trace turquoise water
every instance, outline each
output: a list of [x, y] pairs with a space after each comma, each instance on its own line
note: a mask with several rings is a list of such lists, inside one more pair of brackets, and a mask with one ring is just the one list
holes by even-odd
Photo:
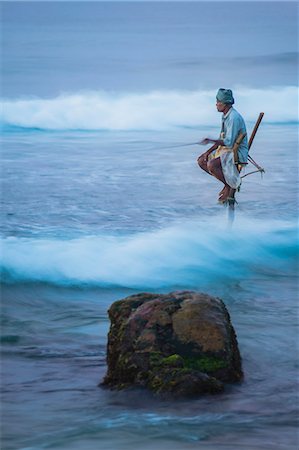
[[[48, 449], [93, 450], [152, 449], [289, 450], [298, 449], [298, 189], [297, 78], [296, 4], [227, 4], [189, 3], [78, 3], [4, 4], [4, 50], [2, 112], [1, 306], [2, 448], [8, 450]], [[98, 386], [106, 371], [106, 347], [109, 324], [107, 310], [113, 301], [139, 291], [166, 292], [177, 289], [193, 289], [221, 297], [228, 307], [238, 338], [245, 376], [243, 384], [228, 386], [223, 395], [178, 402], [161, 401], [142, 391], [110, 392]], [[224, 84], [234, 89], [237, 109], [243, 114], [250, 134], [260, 110], [266, 113], [250, 153], [266, 169], [263, 177], [256, 173], [243, 179], [232, 227], [225, 207], [217, 204], [218, 182], [199, 170], [195, 160], [203, 148], [196, 144], [180, 148], [175, 145], [197, 142], [203, 137], [219, 135], [220, 117], [215, 108], [215, 91]], [[236, 26], [224, 34], [218, 26], [230, 14]], [[220, 60], [226, 72], [215, 71]]]

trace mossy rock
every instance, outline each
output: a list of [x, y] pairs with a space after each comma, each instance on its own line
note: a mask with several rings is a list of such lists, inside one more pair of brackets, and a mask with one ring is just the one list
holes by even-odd
[[225, 382], [241, 381], [243, 375], [235, 331], [232, 326], [228, 311], [221, 300], [208, 295], [187, 291], [164, 294], [140, 294], [115, 302], [109, 310], [111, 325], [108, 337], [107, 355], [108, 371], [102, 384], [111, 387], [144, 386], [159, 394], [166, 393], [176, 396], [189, 396], [222, 391]]

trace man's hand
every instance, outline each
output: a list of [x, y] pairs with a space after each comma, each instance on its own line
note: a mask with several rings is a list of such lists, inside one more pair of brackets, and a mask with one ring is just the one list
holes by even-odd
[[198, 143], [201, 145], [208, 145], [210, 143], [214, 143], [214, 140], [212, 140], [209, 138], [204, 138], [203, 140]]

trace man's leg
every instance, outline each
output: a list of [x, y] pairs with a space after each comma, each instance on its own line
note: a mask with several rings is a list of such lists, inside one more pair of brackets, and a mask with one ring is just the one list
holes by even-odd
[[205, 171], [210, 174], [209, 169], [208, 171], [207, 165], [208, 159], [205, 153], [200, 156], [199, 156], [197, 160], [199, 167]]
[[209, 173], [215, 177], [224, 184], [224, 187], [219, 194], [219, 200], [222, 201], [226, 201], [230, 194], [230, 190], [231, 190], [230, 186], [227, 184], [223, 174], [220, 157], [218, 157], [208, 162], [207, 167]]
[[218, 147], [218, 145], [214, 144], [213, 146], [208, 149], [208, 151], [199, 156], [197, 160], [199, 167], [205, 171], [209, 174], [210, 174], [209, 170], [207, 166], [208, 162], [208, 157], [210, 153]]
[[220, 181], [226, 185], [227, 184], [223, 174], [221, 162], [220, 157], [208, 161], [207, 167], [209, 172], [210, 173], [214, 176]]

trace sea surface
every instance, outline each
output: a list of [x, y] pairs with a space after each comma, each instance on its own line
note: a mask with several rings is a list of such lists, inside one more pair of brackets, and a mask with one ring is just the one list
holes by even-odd
[[[1, 346], [1, 449], [6, 450], [298, 450], [298, 417], [298, 46], [297, 3], [285, 2], [2, 2], [1, 129], [1, 204]], [[237, 334], [245, 376], [244, 382], [228, 386], [224, 394], [189, 400], [163, 401], [144, 391], [111, 392], [98, 386], [106, 371], [106, 348], [109, 323], [107, 311], [112, 302], [138, 292], [168, 292], [179, 289], [206, 292], [224, 299]], [[260, 111], [266, 113], [250, 151], [253, 158], [266, 170], [262, 177], [258, 172], [243, 178], [233, 219], [217, 201], [220, 185], [197, 167], [196, 158], [206, 149], [196, 143], [205, 136], [218, 137], [221, 118], [215, 107], [215, 95], [219, 87], [233, 88], [237, 109], [244, 117], [250, 135]], [[242, 175], [255, 170], [250, 165]]]

